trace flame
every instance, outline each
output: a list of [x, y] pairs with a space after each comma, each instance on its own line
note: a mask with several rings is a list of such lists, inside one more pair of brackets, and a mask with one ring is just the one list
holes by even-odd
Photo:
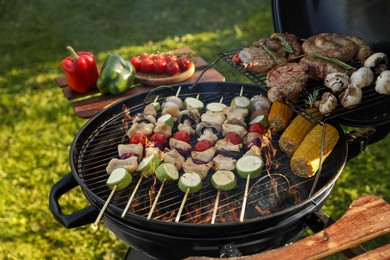
[[261, 216], [270, 214], [271, 212], [271, 211], [266, 209], [264, 210], [258, 205], [256, 205], [255, 208]]
[[273, 145], [272, 138], [272, 129], [268, 129], [264, 135], [261, 143], [261, 150], [265, 150], [266, 168], [266, 169], [269, 174], [270, 169], [273, 167], [277, 168], [280, 166], [279, 164], [276, 160], [272, 159], [276, 156], [277, 150]]
[[[162, 215], [161, 217], [162, 221], [168, 221], [172, 219], [173, 219], [176, 214], [176, 212], [174, 211], [170, 211], [172, 212], [168, 212]], [[164, 216], [165, 215], [167, 216]]]

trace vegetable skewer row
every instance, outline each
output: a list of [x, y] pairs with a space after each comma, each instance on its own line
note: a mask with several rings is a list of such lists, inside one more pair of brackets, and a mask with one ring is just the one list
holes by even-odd
[[122, 190], [126, 188], [132, 181], [132, 177], [130, 173], [129, 173], [127, 169], [121, 167], [113, 170], [109, 176], [108, 180], [106, 182], [107, 186], [111, 189], [111, 191], [108, 197], [98, 215], [94, 223], [92, 224], [92, 228], [96, 229], [98, 224], [110, 202], [116, 190]]
[[178, 185], [179, 189], [185, 193], [181, 204], [174, 222], [178, 223], [180, 220], [181, 215], [187, 199], [189, 194], [198, 192], [202, 187], [202, 180], [200, 176], [196, 173], [192, 172], [185, 172], [179, 179]]
[[[126, 168], [128, 171], [132, 172], [137, 169], [138, 163], [142, 160], [144, 151], [147, 141], [147, 136], [141, 131], [137, 131], [131, 136], [129, 140], [129, 144], [118, 144], [118, 150], [119, 158], [112, 158], [109, 162], [106, 168], [106, 171], [109, 175], [115, 168], [122, 167]], [[158, 99], [158, 95], [153, 102], [146, 106], [143, 113], [151, 116], [150, 114], [158, 113], [157, 112], [159, 104], [157, 101]], [[143, 125], [142, 121], [140, 124]], [[132, 157], [137, 157], [136, 159]]]
[[[170, 163], [168, 162], [163, 162], [156, 170], [156, 175], [158, 179], [161, 183], [161, 185], [147, 217], [148, 221], [150, 219], [153, 213], [158, 201], [165, 183], [168, 181], [170, 183], [178, 180], [179, 175], [178, 173], [177, 162]], [[179, 115], [179, 123], [187, 126], [187, 129], [192, 129], [192, 125], [196, 124], [199, 120], [200, 115], [196, 115], [203, 109], [203, 103], [199, 99], [199, 95], [195, 98], [189, 97], [184, 100], [184, 105], [187, 110], [181, 111]], [[172, 138], [176, 139], [178, 141], [175, 143], [181, 142], [190, 143], [190, 133], [183, 130], [175, 133]], [[171, 116], [169, 113], [163, 116]], [[170, 143], [173, 144], [173, 142]]]

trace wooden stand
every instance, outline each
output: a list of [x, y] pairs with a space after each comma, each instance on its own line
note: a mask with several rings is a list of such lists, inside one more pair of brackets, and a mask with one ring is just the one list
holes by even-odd
[[[243, 260], [251, 260], [260, 259], [264, 260], [287, 259], [320, 259], [359, 245], [374, 238], [385, 234], [390, 233], [390, 206], [387, 202], [380, 198], [372, 195], [365, 195], [356, 199], [350, 206], [346, 213], [334, 224], [317, 233], [289, 245], [283, 247], [249, 256], [230, 258], [228, 259]], [[358, 256], [352, 259], [390, 259], [390, 243], [381, 247]], [[199, 257], [190, 257], [186, 260], [214, 260], [219, 258]]]

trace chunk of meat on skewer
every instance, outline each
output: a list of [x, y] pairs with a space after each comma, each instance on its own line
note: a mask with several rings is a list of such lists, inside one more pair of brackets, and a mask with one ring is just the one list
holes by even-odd
[[132, 137], [136, 132], [142, 132], [144, 135], [149, 136], [153, 133], [154, 125], [155, 124], [149, 123], [147, 124], [143, 123], [141, 124], [137, 122], [134, 122], [131, 127], [128, 131], [127, 133], [128, 137]]
[[138, 158], [137, 156], [133, 156], [126, 159], [120, 159], [114, 158], [110, 160], [106, 168], [106, 171], [109, 175], [115, 169], [120, 167], [124, 168], [130, 173], [134, 172], [137, 169], [138, 165]]
[[193, 159], [194, 160], [205, 163], [210, 162], [213, 158], [214, 157], [217, 150], [215, 147], [212, 147], [204, 151], [193, 151], [191, 152], [191, 156]]
[[205, 164], [198, 164], [194, 163], [192, 158], [191, 157], [187, 157], [189, 158], [182, 164], [182, 166], [185, 172], [192, 172], [196, 173], [203, 179], [206, 177], [210, 169], [211, 169], [213, 165], [213, 161], [211, 161]]
[[190, 126], [192, 125], [183, 124], [179, 124], [178, 126], [178, 130], [180, 131], [184, 131], [188, 133], [191, 136], [195, 134], [195, 130]]
[[134, 156], [134, 155], [138, 156], [138, 161], [142, 160], [143, 156], [143, 145], [140, 143], [136, 144], [119, 144], [118, 147], [118, 152], [119, 156], [126, 155], [128, 155], [128, 157]]
[[226, 157], [220, 154], [217, 155], [217, 156], [213, 158], [214, 166], [214, 168], [216, 171], [221, 170], [227, 170], [234, 171], [235, 169], [236, 164], [237, 160], [233, 158], [229, 157]]
[[235, 144], [231, 143], [228, 139], [220, 139], [216, 142], [215, 146], [217, 150], [218, 151], [223, 149], [224, 150], [234, 152], [240, 152], [241, 147], [242, 149], [243, 144]]
[[206, 134], [202, 134], [197, 140], [197, 141], [206, 140], [210, 141], [213, 145], [214, 144], [218, 141], [218, 139], [217, 135], [216, 135], [212, 133], [204, 133]]
[[175, 165], [178, 170], [180, 170], [182, 169], [182, 165], [185, 161], [185, 158], [175, 149], [173, 149], [168, 152], [164, 153], [164, 162], [171, 163]]
[[222, 125], [222, 129], [223, 133], [227, 133], [232, 132], [237, 133], [242, 139], [247, 133], [246, 127], [243, 126], [238, 124], [233, 124], [225, 123]]
[[246, 116], [247, 116], [249, 112], [248, 109], [237, 107], [226, 107], [223, 112], [225, 113], [226, 117], [227, 120], [235, 118], [244, 120]]
[[202, 122], [208, 122], [215, 123], [219, 125], [222, 125], [226, 118], [224, 113], [222, 112], [216, 112], [208, 111], [204, 113], [203, 113], [201, 117]]
[[162, 134], [166, 137], [168, 138], [171, 137], [172, 133], [172, 126], [169, 125], [163, 122], [157, 122], [154, 127], [153, 132], [154, 133], [158, 133]]

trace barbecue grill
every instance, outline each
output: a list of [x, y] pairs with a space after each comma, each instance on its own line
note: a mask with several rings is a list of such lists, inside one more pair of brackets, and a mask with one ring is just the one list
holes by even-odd
[[[210, 224], [214, 204], [217, 192], [211, 187], [209, 177], [204, 180], [201, 192], [189, 195], [179, 223], [174, 222], [184, 194], [178, 189], [176, 184], [166, 185], [150, 220], [147, 216], [157, 192], [161, 184], [152, 177], [144, 178], [137, 189], [129, 210], [123, 219], [121, 216], [136, 185], [139, 175], [135, 175], [132, 184], [125, 189], [115, 193], [104, 213], [104, 224], [121, 239], [145, 255], [160, 259], [177, 259], [193, 255], [221, 256], [248, 255], [279, 246], [294, 240], [306, 227], [306, 222], [312, 213], [320, 208], [329, 195], [346, 162], [361, 152], [364, 146], [381, 139], [388, 133], [390, 122], [388, 105], [390, 96], [376, 94], [372, 87], [365, 90], [363, 103], [353, 109], [338, 108], [332, 116], [319, 123], [331, 123], [339, 131], [340, 139], [330, 156], [323, 163], [320, 171], [315, 177], [307, 179], [294, 176], [289, 167], [289, 158], [278, 149], [279, 133], [272, 135], [272, 145], [276, 150], [276, 154], [269, 160], [260, 177], [251, 180], [244, 221], [237, 221], [243, 203], [245, 180], [238, 179], [237, 189], [222, 193], [215, 224]], [[220, 82], [175, 85], [164, 88], [159, 88], [151, 93], [143, 93], [125, 99], [105, 109], [85, 124], [75, 138], [70, 151], [70, 160], [71, 172], [53, 186], [50, 196], [50, 206], [53, 214], [60, 223], [69, 228], [85, 225], [93, 222], [109, 196], [111, 190], [106, 186], [107, 175], [105, 168], [111, 158], [117, 157], [117, 144], [129, 142], [125, 132], [132, 124], [130, 117], [142, 111], [145, 104], [152, 102], [157, 94], [161, 102], [166, 96], [174, 95], [180, 86], [180, 98], [199, 96], [204, 103], [218, 102], [223, 95], [224, 103], [228, 104], [243, 88], [243, 95], [250, 97], [260, 94], [266, 94], [264, 83], [264, 75], [258, 75], [236, 68], [256, 84]], [[76, 186], [80, 186], [91, 206], [66, 216], [62, 214], [58, 199]], [[274, 22], [278, 31], [286, 31], [278, 14], [282, 12], [284, 1], [273, 1], [274, 16], [280, 23]], [[341, 124], [362, 127], [371, 126], [370, 131], [363, 131], [350, 135], [344, 134]], [[230, 64], [231, 57], [239, 50], [233, 50], [218, 54], [221, 58]], [[302, 111], [304, 106], [303, 102], [288, 103], [297, 114]], [[304, 100], [317, 83], [310, 83], [300, 100]], [[273, 151], [265, 149], [263, 157]], [[308, 114], [308, 120], [313, 117]]]

